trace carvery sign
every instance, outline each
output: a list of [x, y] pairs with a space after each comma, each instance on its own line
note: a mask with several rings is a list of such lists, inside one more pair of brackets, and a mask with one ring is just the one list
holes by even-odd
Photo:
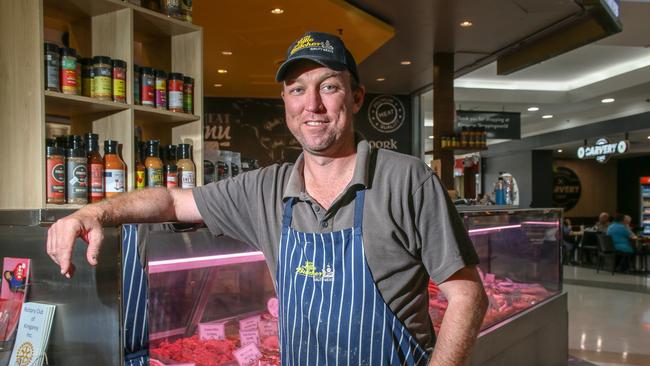
[[595, 158], [596, 161], [600, 163], [605, 163], [611, 155], [618, 154], [622, 154], [628, 151], [629, 147], [629, 141], [623, 140], [614, 143], [610, 143], [606, 138], [599, 138], [594, 145], [588, 146], [583, 146], [578, 149], [577, 153], [578, 159], [584, 159]]

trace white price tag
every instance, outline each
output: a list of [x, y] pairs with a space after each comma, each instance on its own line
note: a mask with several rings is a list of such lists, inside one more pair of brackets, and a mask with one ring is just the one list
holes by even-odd
[[246, 318], [239, 321], [239, 329], [242, 330], [257, 330], [258, 326], [258, 324], [261, 318], [260, 315], [250, 317]]
[[201, 323], [198, 325], [199, 337], [200, 340], [225, 340], [225, 323]]
[[254, 364], [261, 359], [262, 355], [258, 348], [256, 344], [250, 344], [248, 345], [234, 351], [233, 350], [233, 354], [240, 366], [249, 366]]
[[245, 346], [249, 344], [254, 344], [258, 345], [259, 343], [260, 335], [257, 329], [255, 330], [240, 330], [240, 340], [241, 346]]
[[279, 314], [279, 303], [278, 299], [274, 297], [275, 298], [270, 298], [267, 302], [267, 309], [272, 316], [276, 318], [278, 318]]
[[258, 325], [259, 329], [260, 336], [263, 338], [276, 335], [278, 334], [278, 322], [275, 320], [261, 320]]

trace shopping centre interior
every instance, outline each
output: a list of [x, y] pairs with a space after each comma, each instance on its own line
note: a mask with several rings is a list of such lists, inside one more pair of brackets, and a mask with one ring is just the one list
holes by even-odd
[[[4, 257], [30, 257], [34, 263], [33, 300], [59, 304], [62, 310], [52, 330], [51, 358], [66, 364], [68, 351], [89, 346], [99, 365], [115, 364], [115, 356], [103, 356], [102, 347], [121, 357], [122, 312], [120, 250], [126, 231], [107, 231], [106, 241], [116, 242], [101, 255], [110, 265], [95, 270], [79, 264], [77, 282], [59, 283], [57, 269], [39, 249], [8, 245], [18, 236], [38, 246], [47, 227], [66, 210], [81, 208], [67, 201], [53, 204], [45, 193], [45, 138], [94, 132], [104, 139], [120, 140], [121, 157], [126, 163], [126, 192], [138, 188], [135, 176], [141, 140], [156, 139], [163, 145], [183, 143], [192, 144], [197, 186], [220, 180], [219, 163], [234, 177], [234, 151], [241, 171], [294, 160], [302, 150], [284, 124], [284, 108], [275, 74], [293, 40], [309, 30], [339, 34], [356, 59], [367, 98], [355, 121], [355, 129], [375, 146], [419, 157], [435, 171], [458, 209], [481, 260], [481, 277], [491, 296], [492, 319], [484, 322], [471, 365], [515, 364], [592, 366], [650, 365], [650, 29], [650, 0], [356, 0], [278, 1], [194, 0], [189, 19], [173, 19], [163, 14], [170, 1], [72, 0], [27, 0], [20, 6], [0, 0], [1, 66], [13, 69], [0, 93], [0, 109], [8, 111], [7, 134], [0, 135], [1, 148], [25, 159], [20, 164], [40, 169], [21, 168], [0, 193], [0, 237]], [[162, 230], [153, 225], [137, 232], [138, 242], [157, 241], [163, 244], [147, 253], [151, 350], [194, 334], [203, 316], [230, 320], [263, 309], [275, 292], [261, 254], [225, 239], [223, 248], [214, 253], [209, 234], [185, 227]], [[125, 104], [54, 92], [43, 86], [43, 42], [75, 48], [87, 56], [102, 54], [127, 61]], [[131, 89], [136, 64], [193, 75], [194, 109], [180, 113], [146, 108]], [[592, 230], [604, 213], [610, 216], [630, 215], [636, 253], [622, 266], [616, 254], [604, 251]], [[87, 330], [71, 336], [63, 321], [76, 311], [109, 328], [107, 340], [98, 340]], [[430, 314], [434, 322], [447, 306], [430, 287]], [[517, 287], [517, 295], [498, 303], [503, 287]], [[36, 210], [37, 214], [11, 216], [3, 210]], [[513, 311], [523, 301], [522, 288], [538, 296]], [[2, 157], [0, 167], [8, 171], [12, 163]], [[178, 299], [167, 297], [170, 288], [179, 292]], [[85, 259], [77, 244], [77, 264]], [[10, 355], [0, 347], [0, 360]], [[177, 315], [191, 307], [192, 314]], [[186, 243], [179, 252], [177, 241]], [[565, 218], [571, 221], [564, 233]]]

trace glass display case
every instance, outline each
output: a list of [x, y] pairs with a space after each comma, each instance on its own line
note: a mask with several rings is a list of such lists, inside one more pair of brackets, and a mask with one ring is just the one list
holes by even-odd
[[[153, 230], [145, 236], [149, 290], [149, 345], [152, 364], [163, 365], [187, 364], [204, 365], [231, 365], [246, 364], [246, 357], [257, 365], [279, 365], [277, 326], [277, 304], [273, 283], [262, 253], [245, 244], [226, 238], [212, 238], [205, 228], [194, 232], [171, 234]], [[479, 269], [489, 300], [489, 308], [481, 328], [485, 331], [517, 314], [540, 304], [561, 292], [560, 239], [561, 210], [467, 210], [461, 214], [481, 261]], [[434, 326], [438, 331], [446, 306], [446, 299], [432, 282], [429, 287], [429, 312]]]

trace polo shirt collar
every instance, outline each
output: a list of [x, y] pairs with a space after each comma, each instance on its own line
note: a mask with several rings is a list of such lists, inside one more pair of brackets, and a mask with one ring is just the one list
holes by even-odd
[[[366, 140], [358, 134], [355, 134], [355, 140], [357, 141], [355, 167], [352, 179], [346, 190], [359, 186], [366, 188], [369, 186], [369, 169], [371, 148]], [[306, 196], [306, 192], [304, 184], [304, 153], [301, 153], [294, 165], [292, 170], [286, 187], [283, 194], [283, 200], [290, 197], [297, 197], [303, 200]]]

